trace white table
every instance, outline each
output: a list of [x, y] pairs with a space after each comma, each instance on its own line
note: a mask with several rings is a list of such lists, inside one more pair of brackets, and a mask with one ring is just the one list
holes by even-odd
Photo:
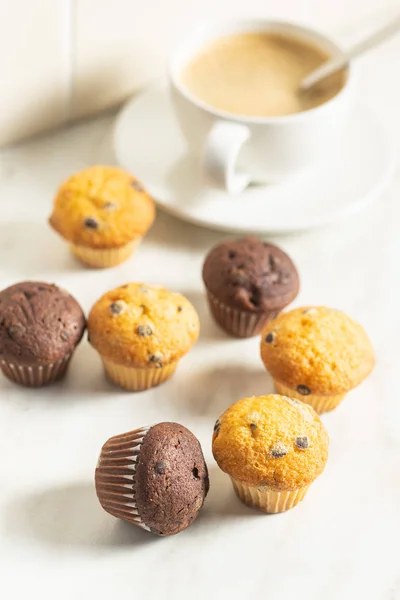
[[[40, 279], [62, 285], [79, 299], [86, 312], [104, 291], [131, 280], [159, 283], [186, 294], [200, 312], [202, 335], [171, 381], [155, 390], [134, 395], [116, 389], [106, 382], [98, 357], [85, 340], [80, 344], [65, 382], [44, 389], [27, 390], [0, 379], [0, 596], [5, 599], [109, 599], [170, 600], [216, 598], [224, 599], [319, 600], [355, 599], [390, 600], [400, 599], [400, 578], [398, 542], [400, 530], [400, 408], [398, 382], [400, 359], [400, 275], [400, 172], [386, 196], [367, 212], [341, 225], [313, 233], [274, 239], [294, 257], [301, 275], [301, 292], [295, 304], [326, 304], [343, 309], [365, 325], [376, 348], [377, 364], [372, 376], [335, 411], [322, 417], [332, 437], [328, 467], [299, 507], [278, 516], [264, 516], [242, 505], [235, 497], [228, 477], [218, 470], [211, 453], [211, 434], [214, 421], [230, 404], [244, 396], [272, 392], [271, 380], [260, 363], [257, 339], [235, 341], [225, 336], [209, 318], [202, 287], [201, 266], [206, 251], [225, 236], [186, 225], [161, 214], [134, 258], [117, 268], [101, 271], [83, 269], [70, 255], [66, 244], [51, 231], [46, 222], [58, 184], [72, 172], [93, 163], [113, 161], [109, 146], [111, 116], [4, 151], [0, 158], [0, 288], [25, 279]], [[193, 526], [178, 536], [162, 539], [117, 521], [101, 510], [94, 491], [93, 474], [100, 446], [109, 436], [161, 420], [175, 420], [186, 425], [200, 438], [210, 470], [211, 489], [204, 508]]]

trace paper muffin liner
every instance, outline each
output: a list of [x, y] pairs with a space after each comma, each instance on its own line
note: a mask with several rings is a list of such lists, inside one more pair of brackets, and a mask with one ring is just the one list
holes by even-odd
[[264, 512], [272, 514], [283, 512], [288, 510], [294, 507], [303, 499], [310, 485], [305, 486], [293, 491], [274, 491], [264, 487], [253, 487], [238, 481], [231, 477], [232, 483], [235, 491], [237, 495], [243, 503], [251, 507], [256, 508]]
[[103, 445], [95, 472], [95, 488], [100, 503], [104, 510], [115, 517], [125, 520], [147, 531], [151, 531], [141, 518], [137, 509], [136, 496], [136, 467], [141, 445], [150, 427], [144, 427], [111, 438]]
[[61, 379], [65, 374], [72, 356], [72, 353], [57, 361], [34, 366], [30, 366], [20, 365], [2, 360], [0, 362], [0, 367], [4, 375], [10, 380], [21, 385], [29, 387], [38, 387], [46, 385]]
[[128, 259], [141, 242], [142, 236], [137, 236], [136, 238], [127, 244], [118, 248], [104, 249], [97, 249], [79, 245], [71, 245], [71, 250], [76, 257], [83, 263], [88, 266], [98, 268], [106, 268], [118, 265]]
[[231, 308], [217, 299], [214, 295], [207, 291], [208, 300], [211, 312], [216, 322], [227, 332], [234, 336], [243, 338], [256, 336], [261, 334], [263, 329], [267, 322], [276, 317], [279, 312], [278, 310], [260, 313], [252, 313]]
[[178, 360], [159, 368], [139, 368], [122, 366], [102, 357], [104, 368], [107, 375], [111, 381], [122, 388], [131, 391], [142, 391], [159, 385], [171, 377], [177, 368]]
[[304, 395], [286, 386], [275, 380], [274, 381], [276, 390], [278, 394], [284, 395], [299, 400], [312, 406], [317, 413], [320, 414], [330, 411], [337, 407], [346, 395], [346, 394], [327, 396], [321, 396], [313, 394]]

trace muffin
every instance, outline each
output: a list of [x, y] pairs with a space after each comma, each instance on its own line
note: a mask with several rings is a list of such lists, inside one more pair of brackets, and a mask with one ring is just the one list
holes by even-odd
[[300, 399], [313, 406], [319, 414], [334, 409], [349, 391], [361, 383], [372, 370], [374, 363], [374, 353], [370, 340], [362, 327], [341, 311], [324, 307], [306, 307], [296, 309], [281, 315], [264, 328], [261, 343], [261, 356], [265, 366], [274, 379], [277, 392], [291, 397]]
[[130, 256], [152, 224], [155, 216], [154, 202], [139, 182], [128, 173], [118, 167], [94, 166], [74, 175], [61, 186], [55, 198], [53, 211], [49, 220], [52, 227], [64, 238], [68, 241], [75, 256], [88, 266], [100, 268], [110, 267], [121, 263]]
[[163, 382], [173, 374], [181, 357], [189, 351], [199, 334], [199, 321], [197, 313], [189, 301], [180, 294], [171, 292], [163, 288], [137, 283], [132, 283], [117, 288], [103, 295], [92, 308], [88, 321], [88, 327], [90, 343], [100, 353], [106, 373], [111, 380], [121, 387], [133, 391], [148, 389]]
[[245, 237], [220, 244], [213, 248], [206, 257], [203, 269], [203, 279], [207, 292], [211, 313], [218, 324], [228, 333], [238, 337], [248, 337], [259, 335], [267, 322], [276, 317], [278, 313], [296, 297], [299, 289], [299, 280], [297, 271], [290, 257], [278, 247], [262, 241], [255, 237]]
[[0, 366], [3, 374], [12, 381], [30, 387], [46, 385], [63, 377], [67, 369], [73, 353], [82, 338], [86, 323], [83, 311], [78, 303], [69, 293], [54, 285], [40, 282], [20, 282], [0, 292]]
[[149, 427], [142, 428], [110, 438], [103, 446], [95, 473], [95, 481], [97, 496], [104, 510], [118, 518], [123, 519], [157, 535], [166, 536], [181, 532], [193, 522], [203, 504], [209, 488], [208, 472], [199, 441], [189, 430], [180, 424], [165, 422]]
[[271, 394], [267, 396], [244, 398], [229, 408], [215, 424], [212, 445], [214, 457], [220, 468], [230, 476], [237, 495], [244, 503], [268, 513], [276, 513], [285, 511], [293, 507], [303, 499], [310, 485], [323, 472], [328, 456], [329, 438], [324, 426], [312, 407], [289, 397]]

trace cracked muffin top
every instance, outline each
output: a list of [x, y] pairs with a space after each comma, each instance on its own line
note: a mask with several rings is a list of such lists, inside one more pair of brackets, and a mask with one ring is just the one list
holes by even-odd
[[336, 395], [347, 392], [362, 382], [373, 369], [375, 359], [373, 347], [363, 327], [339, 310], [321, 306], [298, 308], [282, 314], [264, 328], [261, 343], [261, 357], [266, 367], [274, 379], [286, 386], [304, 395], [314, 394], [321, 395]]
[[322, 473], [328, 457], [329, 438], [325, 427], [312, 407], [298, 400], [275, 394], [265, 396], [245, 398], [231, 406], [217, 421], [214, 428], [212, 447], [214, 457], [220, 468], [234, 479], [251, 486], [266, 487], [275, 491], [290, 491], [308, 485]]
[[203, 268], [203, 280], [208, 291], [221, 302], [235, 309], [252, 312], [259, 312], [270, 311], [275, 309], [280, 310], [295, 298], [299, 289], [299, 280], [297, 270], [290, 257], [278, 247], [262, 241], [256, 237], [246, 237], [228, 241], [214, 247], [207, 256]]
[[92, 166], [74, 175], [61, 185], [54, 201], [53, 211], [49, 221], [51, 225], [60, 235], [73, 244], [99, 249], [116, 248], [131, 242], [135, 237], [144, 235], [152, 224], [155, 217], [155, 207], [152, 199], [138, 180], [121, 168], [107, 166]]
[[199, 334], [199, 319], [196, 311], [190, 302], [181, 294], [168, 291], [164, 288], [140, 283], [131, 283], [117, 288], [104, 294], [91, 309], [88, 320], [88, 328], [91, 345], [104, 357], [122, 366], [159, 368], [177, 360], [189, 351]]
[[13, 285], [0, 292], [0, 358], [8, 362], [29, 366], [54, 362], [59, 360], [71, 353], [82, 338], [86, 323], [84, 314], [78, 302], [67, 292], [54, 285], [40, 282], [31, 282], [27, 281]]

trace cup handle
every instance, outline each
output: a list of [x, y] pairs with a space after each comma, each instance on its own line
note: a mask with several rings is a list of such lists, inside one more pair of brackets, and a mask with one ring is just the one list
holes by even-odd
[[237, 159], [243, 144], [250, 138], [250, 129], [245, 125], [221, 120], [216, 122], [212, 127], [207, 137], [203, 153], [203, 173], [206, 183], [212, 186], [225, 189], [228, 193], [233, 195], [241, 193], [250, 183], [250, 176], [245, 173], [241, 173], [236, 170]]

